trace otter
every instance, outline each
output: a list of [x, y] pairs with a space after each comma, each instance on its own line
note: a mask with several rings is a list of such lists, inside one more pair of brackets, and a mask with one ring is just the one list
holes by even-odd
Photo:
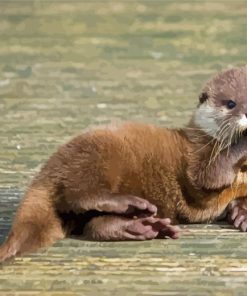
[[[93, 240], [141, 240], [168, 237], [179, 238], [179, 227], [172, 225], [182, 222], [190, 223], [210, 221], [215, 219], [228, 209], [231, 221], [238, 227], [245, 223], [245, 210], [239, 198], [244, 198], [247, 194], [246, 172], [241, 171], [247, 157], [247, 138], [245, 134], [247, 127], [247, 66], [228, 70], [219, 74], [206, 84], [200, 96], [198, 105], [188, 125], [181, 129], [169, 129], [152, 125], [136, 123], [128, 123], [115, 130], [107, 129], [99, 129], [83, 133], [62, 146], [50, 158], [32, 182], [18, 209], [8, 238], [0, 248], [0, 261], [53, 244], [56, 241], [76, 232], [81, 234], [83, 238]], [[241, 230], [246, 230], [245, 225]]]

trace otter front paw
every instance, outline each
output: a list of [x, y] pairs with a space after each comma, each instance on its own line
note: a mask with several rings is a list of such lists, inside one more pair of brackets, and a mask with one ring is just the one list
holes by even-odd
[[229, 218], [230, 222], [234, 225], [234, 227], [244, 232], [246, 232], [247, 230], [247, 210], [239, 205], [235, 205], [229, 214]]

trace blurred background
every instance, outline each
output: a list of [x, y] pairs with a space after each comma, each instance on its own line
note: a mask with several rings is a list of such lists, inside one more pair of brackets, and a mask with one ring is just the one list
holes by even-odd
[[247, 58], [247, 2], [243, 0], [196, 1], [148, 0], [137, 1], [127, 0], [118, 1], [110, 0], [83, 0], [79, 1], [47, 0], [0, 0], [0, 7], [0, 204], [0, 242], [6, 234], [21, 193], [39, 167], [58, 146], [85, 128], [120, 122], [124, 120], [134, 120], [175, 127], [186, 123], [196, 105], [199, 92], [204, 82], [217, 72], [223, 69], [246, 64]]

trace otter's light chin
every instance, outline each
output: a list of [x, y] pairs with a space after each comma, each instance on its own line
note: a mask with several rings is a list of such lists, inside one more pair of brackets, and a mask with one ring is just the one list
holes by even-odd
[[214, 138], [218, 137], [217, 136], [217, 133], [219, 129], [219, 127], [215, 119], [217, 115], [216, 112], [215, 108], [211, 106], [207, 103], [203, 103], [205, 104], [200, 105], [198, 109], [196, 110], [194, 120], [195, 120], [195, 124], [201, 128], [206, 134]]
[[247, 117], [245, 115], [241, 115], [243, 116], [239, 119], [238, 124], [241, 129], [242, 130], [246, 130], [247, 128]]

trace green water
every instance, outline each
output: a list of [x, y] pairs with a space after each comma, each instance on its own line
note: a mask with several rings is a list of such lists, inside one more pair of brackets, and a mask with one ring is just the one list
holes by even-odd
[[[6, 235], [11, 223], [12, 216], [22, 192], [40, 165], [59, 145], [86, 128], [109, 123], [113, 124], [126, 120], [135, 120], [169, 126], [181, 126], [187, 122], [196, 103], [200, 88], [207, 79], [221, 69], [246, 64], [247, 56], [247, 1], [230, 0], [212, 1], [130, 1], [44, 1], [2, 1], [0, 3], [0, 203], [0, 241]], [[0, 270], [0, 295], [110, 295], [188, 295], [188, 289], [191, 295], [246, 295], [247, 258], [246, 254], [247, 240], [243, 234], [212, 227], [211, 232], [199, 227], [195, 231], [196, 235], [188, 235], [176, 242], [160, 241], [140, 243], [101, 244], [65, 240], [46, 252], [20, 259]]]

